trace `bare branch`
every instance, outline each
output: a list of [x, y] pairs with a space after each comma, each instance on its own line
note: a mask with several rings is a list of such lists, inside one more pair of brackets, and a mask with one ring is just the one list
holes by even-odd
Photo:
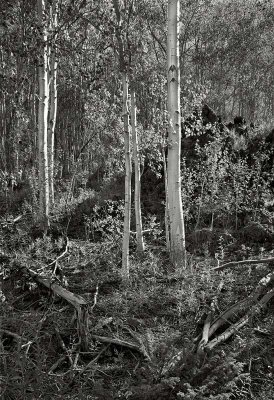
[[265, 306], [271, 299], [274, 295], [274, 289], [273, 289], [268, 292], [268, 293], [264, 295], [262, 299], [250, 309], [246, 315], [242, 317], [239, 321], [231, 326], [223, 333], [210, 342], [206, 345], [205, 350], [212, 350], [216, 345], [225, 341], [226, 340], [235, 333], [248, 322], [250, 317], [255, 314], [259, 310], [264, 308]]
[[253, 265], [252, 264], [269, 263], [274, 261], [274, 258], [270, 258], [266, 259], [252, 260], [247, 260], [235, 261], [229, 262], [219, 266], [212, 268], [211, 271], [218, 271], [226, 269], [232, 267], [240, 265], [249, 264]]

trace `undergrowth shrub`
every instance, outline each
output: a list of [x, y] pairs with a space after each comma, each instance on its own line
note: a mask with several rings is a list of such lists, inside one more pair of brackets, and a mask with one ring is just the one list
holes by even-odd
[[100, 204], [94, 206], [90, 215], [84, 215], [84, 223], [86, 235], [86, 238], [93, 240], [104, 239], [108, 240], [114, 235], [121, 237], [123, 233], [124, 204], [124, 201], [116, 201], [108, 200]]
[[[197, 229], [210, 226], [212, 222], [215, 228], [219, 226], [223, 228], [237, 229], [245, 225], [249, 220], [260, 221], [263, 212], [272, 195], [271, 178], [273, 167], [270, 162], [273, 155], [271, 149], [265, 148], [264, 151], [260, 151], [250, 154], [247, 145], [247, 139], [242, 137], [226, 138], [216, 129], [213, 139], [203, 146], [199, 145], [199, 135], [195, 147], [195, 158], [191, 159], [184, 158], [181, 165], [182, 171], [182, 193], [186, 222]], [[230, 145], [225, 144], [227, 140], [232, 141]]]

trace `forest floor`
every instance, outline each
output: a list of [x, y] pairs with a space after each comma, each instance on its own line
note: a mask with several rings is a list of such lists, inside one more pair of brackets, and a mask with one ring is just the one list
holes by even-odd
[[[173, 269], [161, 240], [157, 239], [155, 224], [146, 240], [146, 249], [143, 255], [136, 255], [132, 244], [130, 263], [130, 280], [123, 282], [119, 274], [121, 265], [120, 232], [109, 234], [96, 241], [53, 235], [36, 237], [26, 214], [17, 220], [12, 216], [2, 218], [0, 226], [1, 250], [0, 258], [1, 276], [0, 364], [1, 396], [4, 400], [51, 399], [116, 399], [149, 400], [170, 399], [203, 400], [248, 399], [269, 400], [274, 398], [274, 300], [271, 294], [273, 290], [273, 262], [237, 265], [223, 270], [214, 270], [218, 263], [208, 250], [206, 241], [194, 245], [202, 251], [188, 253], [188, 267]], [[223, 262], [247, 258], [260, 259], [273, 257], [270, 244], [265, 252], [243, 241], [234, 243], [233, 251], [225, 253]], [[207, 326], [212, 326], [214, 319], [218, 326], [212, 336], [208, 336]], [[268, 294], [269, 298], [265, 304], [259, 302]], [[230, 314], [221, 314], [232, 308]], [[260, 294], [251, 300], [255, 292]], [[247, 245], [250, 253], [246, 258]]]

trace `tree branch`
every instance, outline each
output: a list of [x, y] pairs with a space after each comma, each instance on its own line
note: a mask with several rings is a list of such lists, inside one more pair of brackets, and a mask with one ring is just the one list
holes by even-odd
[[250, 316], [254, 315], [257, 311], [264, 308], [265, 306], [271, 299], [274, 295], [274, 289], [272, 289], [262, 297], [262, 299], [250, 309], [246, 315], [241, 318], [238, 322], [234, 324], [230, 327], [223, 333], [210, 342], [205, 346], [205, 350], [211, 351], [216, 345], [225, 341], [242, 327], [249, 321]]
[[274, 261], [274, 258], [270, 258], [266, 259], [252, 260], [247, 260], [235, 261], [229, 262], [219, 266], [212, 268], [211, 271], [219, 271], [232, 267], [240, 265], [248, 264], [252, 264], [269, 263]]

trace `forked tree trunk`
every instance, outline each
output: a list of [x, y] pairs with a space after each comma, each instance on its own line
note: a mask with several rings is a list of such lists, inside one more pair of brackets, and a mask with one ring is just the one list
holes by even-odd
[[[50, 68], [49, 99], [49, 111], [48, 134], [48, 153], [49, 175], [49, 198], [51, 206], [54, 202], [54, 138], [56, 121], [57, 109], [57, 69], [58, 65], [56, 53], [56, 36], [52, 37], [52, 43], [49, 50], [50, 54]], [[51, 27], [54, 35], [56, 35], [58, 13], [58, 0], [54, 0], [52, 4], [51, 11]]]
[[41, 43], [40, 46], [40, 55], [38, 71], [39, 91], [39, 102], [38, 125], [38, 136], [39, 158], [39, 219], [44, 229], [47, 229], [49, 225], [49, 190], [48, 167], [48, 153], [47, 130], [48, 106], [49, 97], [48, 92], [48, 65], [47, 42], [48, 39], [47, 34], [47, 30], [45, 24], [45, 0], [37, 0], [38, 12], [38, 17]]
[[167, 204], [169, 208], [170, 238], [170, 253], [172, 262], [176, 265], [185, 265], [185, 236], [184, 221], [181, 194], [181, 178], [180, 170], [181, 148], [181, 121], [180, 98], [180, 77], [179, 54], [179, 20], [180, 16], [179, 5], [179, 0], [168, 0], [168, 41], [167, 45], [168, 53], [168, 114], [169, 118], [168, 141], [168, 200]]
[[142, 253], [144, 250], [144, 245], [142, 228], [141, 205], [141, 199], [140, 201], [141, 193], [141, 184], [139, 152], [138, 140], [138, 136], [136, 126], [137, 125], [136, 118], [136, 102], [135, 91], [131, 88], [131, 121], [132, 133], [133, 155], [134, 162], [135, 180], [135, 190], [134, 194], [135, 212], [136, 227], [136, 231], [137, 251]]

